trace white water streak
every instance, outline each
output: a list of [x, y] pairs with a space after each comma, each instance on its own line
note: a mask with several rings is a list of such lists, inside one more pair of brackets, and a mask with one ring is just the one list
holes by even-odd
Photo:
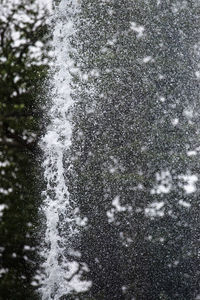
[[[63, 164], [65, 155], [71, 144], [72, 127], [69, 115], [69, 110], [72, 106], [73, 102], [70, 95], [71, 91], [70, 85], [71, 79], [70, 70], [73, 66], [73, 62], [70, 58], [69, 54], [72, 50], [70, 45], [69, 38], [74, 33], [73, 17], [77, 8], [76, 0], [68, 1], [68, 6], [66, 9], [66, 0], [62, 0], [57, 10], [55, 18], [56, 22], [53, 34], [53, 43], [55, 62], [53, 63], [52, 78], [50, 84], [51, 91], [48, 93], [51, 103], [51, 107], [46, 117], [50, 119], [50, 123], [46, 130], [46, 133], [42, 139], [40, 144], [44, 154], [43, 158], [44, 178], [46, 183], [46, 189], [43, 193], [45, 200], [42, 208], [46, 219], [46, 226], [45, 241], [46, 247], [41, 251], [45, 261], [42, 266], [45, 272], [45, 278], [41, 289], [42, 299], [47, 300], [51, 299], [58, 300], [62, 296], [67, 294], [71, 288], [65, 279], [69, 270], [69, 264], [64, 254], [66, 242], [60, 233], [63, 225], [67, 222], [70, 228], [70, 219], [69, 215], [70, 211], [69, 194], [65, 181], [64, 174], [66, 171]], [[64, 222], [60, 220], [60, 216], [66, 216]], [[70, 233], [73, 234], [72, 228]]]

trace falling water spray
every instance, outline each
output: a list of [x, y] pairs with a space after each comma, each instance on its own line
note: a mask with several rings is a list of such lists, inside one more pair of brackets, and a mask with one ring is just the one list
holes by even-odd
[[43, 192], [44, 201], [42, 206], [42, 210], [46, 220], [44, 245], [42, 251], [42, 256], [44, 259], [43, 267], [45, 275], [41, 290], [42, 300], [53, 299], [57, 300], [68, 293], [69, 288], [67, 284], [66, 278], [69, 268], [65, 253], [66, 249], [66, 239], [61, 232], [66, 232], [66, 225], [68, 236], [73, 235], [73, 217], [71, 217], [71, 212], [69, 200], [69, 192], [65, 180], [65, 174], [67, 171], [64, 164], [66, 154], [69, 149], [71, 144], [72, 126], [70, 120], [70, 109], [73, 104], [70, 85], [71, 79], [70, 71], [73, 66], [73, 62], [69, 55], [73, 50], [70, 44], [70, 40], [75, 32], [74, 20], [78, 7], [76, 0], [70, 1], [62, 0], [54, 13], [54, 20], [55, 24], [53, 32], [53, 42], [54, 60], [51, 72], [52, 75], [49, 84], [49, 89], [48, 96], [50, 104], [47, 114], [47, 118], [49, 121], [45, 134], [42, 138], [40, 143], [43, 153], [43, 161], [44, 179], [46, 183], [46, 188]]

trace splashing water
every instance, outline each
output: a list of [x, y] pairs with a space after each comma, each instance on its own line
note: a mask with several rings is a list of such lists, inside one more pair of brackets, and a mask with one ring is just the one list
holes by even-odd
[[73, 66], [73, 62], [70, 58], [70, 53], [72, 50], [70, 43], [70, 38], [74, 33], [74, 26], [73, 22], [78, 6], [75, 0], [69, 1], [67, 6], [65, 0], [62, 0], [57, 8], [55, 15], [55, 25], [53, 35], [54, 63], [51, 72], [53, 75], [50, 81], [50, 88], [49, 97], [51, 101], [51, 106], [47, 114], [50, 123], [46, 129], [46, 133], [43, 137], [40, 143], [43, 153], [43, 161], [44, 177], [46, 184], [46, 190], [43, 192], [44, 202], [42, 209], [46, 219], [45, 246], [42, 251], [42, 256], [44, 259], [43, 268], [45, 272], [45, 278], [41, 290], [42, 300], [53, 299], [58, 299], [67, 294], [70, 287], [68, 287], [65, 279], [69, 270], [69, 266], [64, 253], [66, 250], [66, 240], [62, 233], [66, 232], [66, 225], [68, 235], [73, 235], [73, 219], [70, 215], [69, 193], [65, 182], [64, 173], [67, 171], [63, 164], [66, 153], [71, 144], [71, 140], [72, 126], [70, 120], [70, 115], [69, 111], [73, 104], [70, 94], [71, 92], [70, 85], [71, 79], [70, 70]]

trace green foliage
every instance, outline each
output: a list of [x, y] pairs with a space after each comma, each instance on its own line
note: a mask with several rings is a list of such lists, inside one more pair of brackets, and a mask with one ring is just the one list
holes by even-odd
[[35, 185], [35, 180], [36, 172], [34, 164], [34, 158], [40, 125], [37, 105], [39, 89], [42, 81], [46, 75], [48, 58], [47, 53], [47, 27], [45, 21], [47, 16], [47, 12], [39, 8], [34, 0], [17, 2], [11, 1], [1, 1], [0, 7], [1, 11], [0, 22], [0, 139], [0, 204], [2, 209], [0, 227], [0, 243], [1, 247], [0, 264], [0, 299], [4, 300], [7, 299], [38, 299], [34, 292], [37, 282], [34, 278], [37, 268], [37, 263], [33, 261], [36, 250], [36, 242], [33, 238], [33, 225], [37, 210], [38, 195]]

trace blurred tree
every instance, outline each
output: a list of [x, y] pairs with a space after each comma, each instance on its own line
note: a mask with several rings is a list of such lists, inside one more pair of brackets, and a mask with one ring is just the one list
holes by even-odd
[[199, 183], [190, 185], [190, 190], [186, 187], [189, 180], [195, 181], [199, 172], [199, 87], [197, 67], [197, 44], [199, 40], [199, 1], [188, 0], [182, 3], [177, 0], [171, 1], [152, 1], [122, 0], [116, 1], [82, 0], [76, 38], [72, 41], [78, 52], [74, 56], [79, 71], [74, 76], [74, 98], [76, 102], [74, 113], [74, 128], [72, 152], [73, 159], [71, 173], [68, 179], [72, 200], [79, 205], [81, 217], [87, 220], [81, 231], [80, 245], [81, 253], [81, 260], [87, 263], [93, 284], [91, 290], [80, 299], [119, 299], [187, 299], [194, 299], [200, 293], [199, 280], [199, 248], [198, 244], [200, 231], [199, 222]]
[[41, 83], [46, 74], [48, 62], [47, 49], [47, 26], [45, 21], [48, 16], [46, 9], [39, 7], [36, 1], [31, 0], [13, 1], [7, 1], [1, 0], [0, 5], [0, 119], [0, 209], [1, 211], [0, 220], [0, 299], [4, 300], [29, 299], [38, 299], [34, 291], [38, 284], [36, 272], [37, 268], [37, 263], [33, 260], [35, 253], [36, 242], [33, 238], [33, 226], [34, 220], [37, 210], [38, 197], [35, 185], [35, 178], [36, 172], [34, 162], [34, 156], [38, 134], [38, 129], [41, 128], [39, 120], [38, 95]]

